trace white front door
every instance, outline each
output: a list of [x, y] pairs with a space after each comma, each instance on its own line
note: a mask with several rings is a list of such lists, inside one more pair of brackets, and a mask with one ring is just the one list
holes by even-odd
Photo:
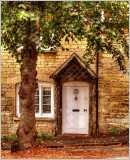
[[62, 97], [62, 102], [63, 112], [62, 118], [63, 116], [62, 123], [62, 133], [81, 134], [88, 134], [89, 120], [89, 87], [88, 83], [84, 82], [72, 81], [74, 82], [67, 82], [63, 84]]

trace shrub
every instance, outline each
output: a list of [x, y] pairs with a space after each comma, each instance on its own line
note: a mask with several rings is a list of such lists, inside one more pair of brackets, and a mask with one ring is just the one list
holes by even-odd
[[120, 132], [117, 128], [113, 128], [111, 131], [112, 134], [119, 134]]
[[52, 135], [47, 133], [42, 133], [37, 136], [38, 139], [42, 139], [46, 138], [47, 139], [51, 139], [52, 137]]
[[126, 131], [129, 132], [129, 128], [126, 128]]
[[1, 141], [13, 141], [14, 139], [14, 137], [8, 136], [3, 136], [2, 138], [1, 136]]

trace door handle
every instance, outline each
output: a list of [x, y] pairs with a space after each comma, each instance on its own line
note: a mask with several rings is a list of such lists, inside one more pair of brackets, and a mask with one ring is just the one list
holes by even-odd
[[84, 111], [87, 111], [87, 109], [84, 109]]

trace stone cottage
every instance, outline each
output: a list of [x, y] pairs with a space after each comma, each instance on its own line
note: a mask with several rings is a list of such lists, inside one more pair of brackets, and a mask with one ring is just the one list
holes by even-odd
[[[76, 42], [72, 42], [69, 44], [64, 42], [64, 47], [69, 48], [69, 51], [63, 51], [59, 48], [55, 51], [47, 51], [43, 54], [39, 54], [37, 64], [37, 69], [38, 73], [37, 77], [38, 81], [38, 87], [36, 91], [35, 98], [36, 126], [38, 133], [50, 133], [54, 135], [65, 134], [83, 134], [88, 135], [96, 133], [97, 131], [101, 133], [106, 133], [111, 132], [114, 128], [122, 132], [128, 128], [128, 114], [129, 110], [128, 101], [128, 75], [121, 72], [116, 62], [112, 59], [110, 54], [99, 54], [98, 59], [98, 64], [96, 59], [94, 65], [93, 63], [90, 67], [86, 67], [82, 57], [85, 51], [86, 45], [86, 41]], [[2, 135], [11, 135], [15, 134], [19, 123], [20, 112], [19, 101], [19, 95], [18, 95], [21, 78], [20, 77], [20, 65], [16, 63], [15, 58], [12, 58], [11, 55], [3, 51], [1, 55], [1, 111]]]

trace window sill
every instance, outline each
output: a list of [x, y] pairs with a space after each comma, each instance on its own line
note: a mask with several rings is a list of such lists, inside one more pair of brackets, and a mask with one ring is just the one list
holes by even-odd
[[[45, 117], [36, 117], [36, 121], [50, 121], [54, 122], [55, 120], [55, 118]], [[20, 121], [20, 117], [13, 117], [13, 120], [16, 121]]]
[[45, 117], [38, 117], [40, 118], [36, 117], [36, 121], [53, 121], [51, 122], [55, 121], [55, 118]]
[[13, 117], [14, 122], [15, 121], [19, 121], [21, 119], [18, 117]]

